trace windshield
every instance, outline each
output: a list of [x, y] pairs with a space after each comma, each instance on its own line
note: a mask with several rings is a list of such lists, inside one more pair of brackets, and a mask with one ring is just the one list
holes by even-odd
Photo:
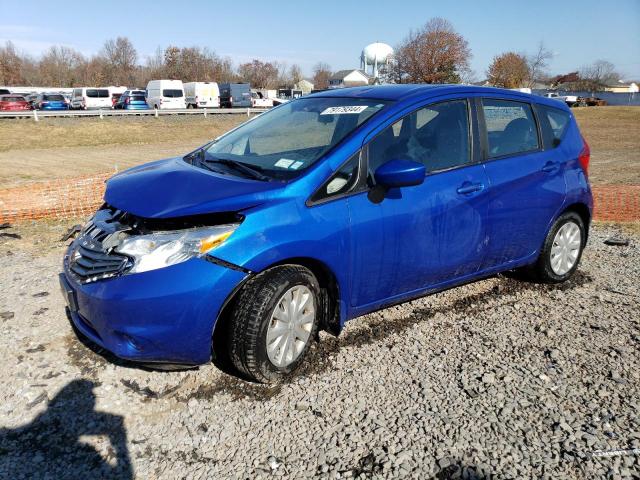
[[289, 179], [299, 175], [301, 171], [314, 163], [350, 133], [384, 107], [389, 102], [373, 99], [316, 97], [318, 98], [305, 98], [290, 102], [263, 114], [219, 139], [205, 149], [204, 161], [212, 161], [217, 159], [237, 161], [256, 168], [269, 177], [284, 179]]
[[64, 101], [64, 97], [62, 95], [54, 94], [47, 94], [43, 95], [43, 100], [50, 101]]

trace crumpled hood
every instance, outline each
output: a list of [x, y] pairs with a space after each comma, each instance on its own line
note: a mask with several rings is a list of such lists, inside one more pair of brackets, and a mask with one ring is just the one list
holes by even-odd
[[210, 213], [227, 212], [235, 212], [264, 203], [270, 192], [284, 188], [284, 183], [257, 181], [236, 176], [219, 174], [188, 164], [178, 157], [154, 162], [129, 169], [118, 174], [107, 181], [105, 200], [111, 206], [144, 218], [167, 218]]

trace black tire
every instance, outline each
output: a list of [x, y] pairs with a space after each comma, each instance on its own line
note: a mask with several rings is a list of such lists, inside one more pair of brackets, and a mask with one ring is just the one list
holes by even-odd
[[[546, 237], [540, 254], [536, 262], [527, 268], [523, 269], [523, 273], [530, 279], [542, 283], [560, 283], [569, 279], [575, 272], [579, 265], [584, 248], [586, 244], [586, 229], [583, 220], [577, 213], [569, 211], [564, 213], [558, 218], [549, 231]], [[561, 275], [556, 274], [551, 266], [551, 251], [555, 237], [558, 231], [562, 227], [570, 221], [577, 225], [580, 231], [581, 242], [577, 258], [572, 268], [565, 273]]]
[[[283, 265], [265, 271], [249, 281], [240, 292], [230, 319], [228, 346], [231, 360], [235, 368], [249, 379], [266, 383], [273, 382], [294, 371], [301, 363], [317, 332], [320, 307], [320, 287], [314, 275], [306, 268], [296, 265]], [[271, 316], [279, 300], [288, 290], [297, 285], [306, 286], [313, 294], [314, 307], [316, 312], [309, 339], [298, 357], [289, 365], [281, 368], [273, 364], [268, 356], [266, 336]]]

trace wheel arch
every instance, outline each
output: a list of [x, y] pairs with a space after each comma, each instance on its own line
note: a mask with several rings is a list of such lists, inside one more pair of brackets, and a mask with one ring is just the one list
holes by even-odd
[[574, 212], [580, 216], [584, 224], [585, 228], [585, 235], [584, 244], [586, 245], [589, 233], [589, 228], [591, 221], [591, 212], [589, 208], [586, 204], [580, 202], [576, 202], [565, 207], [558, 217], [563, 214], [569, 212]]
[[212, 334], [212, 357], [217, 366], [227, 372], [229, 367], [227, 359], [219, 356], [225, 350], [225, 339], [228, 333], [229, 319], [241, 291], [249, 280], [257, 275], [273, 268], [285, 265], [298, 265], [309, 269], [317, 279], [322, 291], [321, 305], [322, 317], [318, 328], [336, 336], [340, 333], [342, 324], [341, 317], [345, 312], [343, 311], [345, 307], [341, 305], [340, 286], [336, 274], [323, 262], [313, 257], [292, 257], [280, 260], [267, 266], [259, 271], [252, 272], [239, 283], [228, 296], [223, 304], [215, 321]]

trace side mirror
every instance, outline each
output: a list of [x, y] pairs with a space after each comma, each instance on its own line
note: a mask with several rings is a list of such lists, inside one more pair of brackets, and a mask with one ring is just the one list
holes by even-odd
[[388, 189], [393, 188], [418, 185], [423, 183], [426, 172], [424, 164], [409, 160], [394, 159], [387, 162], [382, 165], [375, 171], [374, 176], [377, 184]]

